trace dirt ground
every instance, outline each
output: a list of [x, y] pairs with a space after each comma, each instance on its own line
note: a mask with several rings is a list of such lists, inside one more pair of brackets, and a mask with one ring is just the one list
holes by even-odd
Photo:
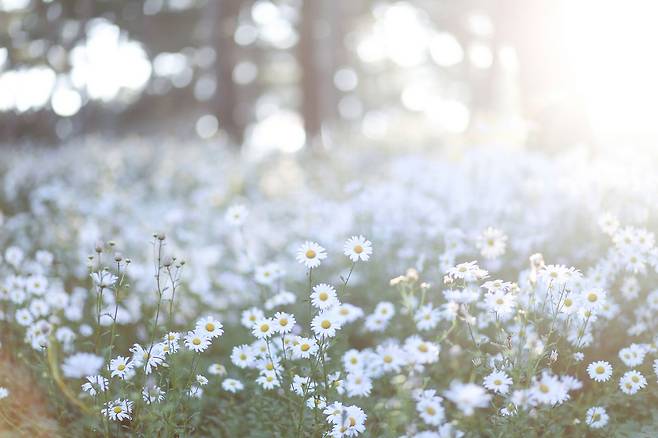
[[7, 355], [0, 354], [0, 386], [6, 387], [10, 393], [7, 398], [0, 400], [0, 437], [56, 437], [63, 436], [53, 415], [46, 403], [46, 396], [35, 382], [29, 370], [21, 363], [13, 360]]

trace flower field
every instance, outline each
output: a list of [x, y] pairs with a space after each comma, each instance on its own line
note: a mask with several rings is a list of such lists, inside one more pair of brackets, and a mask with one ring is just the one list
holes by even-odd
[[134, 137], [115, 144], [93, 139], [83, 149], [74, 143], [56, 150], [8, 149], [0, 162], [0, 414], [0, 435], [15, 436], [411, 437], [658, 436], [657, 274], [658, 250], [655, 243], [658, 185], [653, 159], [572, 151], [549, 155], [525, 150], [465, 149], [459, 153], [410, 153], [343, 149], [252, 161], [235, 151], [203, 144], [181, 145], [165, 140], [154, 146]]

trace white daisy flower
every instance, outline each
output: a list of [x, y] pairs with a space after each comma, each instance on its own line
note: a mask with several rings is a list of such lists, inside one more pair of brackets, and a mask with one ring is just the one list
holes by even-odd
[[376, 349], [376, 353], [380, 359], [380, 364], [382, 372], [399, 372], [402, 366], [406, 365], [405, 355], [406, 357], [404, 350], [395, 344], [390, 344], [386, 345], [379, 345]]
[[159, 403], [163, 401], [165, 397], [165, 393], [160, 387], [156, 386], [145, 386], [142, 390], [142, 397], [145, 403], [150, 404], [155, 403]]
[[270, 390], [276, 388], [280, 386], [280, 382], [277, 377], [275, 371], [269, 371], [267, 372], [263, 372], [256, 380], [257, 383], [266, 390]]
[[30, 326], [34, 322], [34, 318], [31, 313], [29, 309], [25, 308], [21, 308], [16, 311], [14, 316], [16, 321], [19, 325], [25, 327]]
[[128, 374], [132, 369], [133, 365], [127, 357], [119, 356], [110, 361], [110, 365], [111, 377], [117, 376], [122, 379], [125, 379]]
[[437, 362], [439, 357], [440, 347], [439, 345], [429, 341], [425, 341], [417, 335], [413, 335], [405, 340], [404, 348], [410, 359], [419, 364], [428, 364]]
[[323, 413], [327, 418], [327, 423], [340, 423], [343, 412], [343, 407], [342, 403], [338, 402], [334, 402], [324, 408]]
[[[47, 278], [41, 275], [33, 275], [26, 280], [25, 287], [29, 294], [39, 296], [44, 295], [48, 287], [48, 282]], [[112, 275], [108, 273], [107, 275]]]
[[606, 295], [604, 291], [600, 289], [594, 288], [582, 290], [581, 298], [581, 303], [584, 308], [590, 310], [597, 310], [604, 306], [606, 302]]
[[592, 379], [598, 382], [604, 382], [610, 379], [613, 369], [609, 363], [605, 361], [597, 361], [589, 364], [587, 368], [587, 371], [591, 379]]
[[105, 408], [101, 412], [110, 419], [114, 421], [119, 421], [130, 420], [132, 411], [133, 402], [129, 400], [123, 399], [118, 399], [113, 401], [112, 401], [105, 404]]
[[317, 243], [309, 241], [305, 241], [300, 247], [297, 252], [297, 256], [296, 257], [298, 262], [305, 265], [308, 269], [316, 268], [320, 265], [322, 260], [324, 260], [327, 256], [324, 248]]
[[243, 205], [234, 205], [229, 207], [225, 215], [225, 220], [229, 225], [237, 227], [243, 225], [245, 221], [248, 216], [248, 212], [247, 208]]
[[334, 426], [330, 436], [335, 437], [341, 437], [345, 436], [350, 437], [359, 435], [365, 431], [365, 422], [368, 416], [359, 407], [351, 405], [353, 406], [343, 407], [343, 411], [340, 416], [335, 416], [333, 422]]
[[483, 383], [484, 387], [488, 389], [497, 393], [504, 394], [508, 394], [510, 386], [513, 382], [511, 378], [503, 371], [494, 371], [485, 377]]
[[238, 380], [230, 378], [229, 378], [222, 380], [222, 388], [227, 391], [233, 393], [239, 392], [240, 391], [244, 389], [244, 385]]
[[352, 262], [363, 261], [368, 261], [373, 251], [371, 242], [365, 239], [365, 237], [360, 235], [361, 236], [353, 236], [346, 241], [344, 245], [344, 254], [349, 257]]
[[252, 333], [256, 338], [261, 339], [266, 339], [270, 337], [274, 334], [276, 327], [274, 320], [270, 318], [262, 318], [254, 323], [252, 327]]
[[162, 348], [162, 344], [156, 344], [149, 348], [144, 349], [141, 345], [135, 343], [130, 350], [133, 354], [131, 363], [132, 362], [136, 368], [144, 366], [145, 374], [150, 374], [154, 368], [156, 368], [164, 362], [165, 358], [165, 354]]
[[483, 257], [487, 259], [494, 259], [499, 257], [505, 253], [506, 247], [507, 237], [501, 230], [489, 227], [484, 230], [477, 240], [476, 245]]
[[625, 394], [632, 395], [636, 393], [640, 390], [644, 388], [647, 384], [646, 378], [639, 372], [635, 370], [632, 370], [627, 372], [620, 378], [619, 385], [620, 388]]
[[221, 336], [223, 333], [223, 326], [221, 322], [210, 316], [197, 320], [195, 327], [195, 331], [206, 334], [210, 338], [215, 338]]
[[241, 319], [241, 323], [245, 328], [251, 329], [256, 321], [260, 320], [260, 319], [264, 318], [264, 313], [258, 307], [253, 307], [249, 309], [242, 312]]
[[336, 316], [340, 319], [342, 324], [346, 324], [351, 323], [362, 317], [363, 317], [364, 313], [362, 309], [358, 307], [348, 303], [341, 303], [334, 309]]
[[635, 367], [641, 365], [644, 361], [646, 354], [647, 350], [643, 346], [636, 344], [631, 344], [631, 346], [624, 348], [619, 351], [619, 356], [626, 366], [631, 367]]
[[349, 397], [365, 397], [369, 396], [372, 389], [372, 379], [365, 374], [361, 372], [355, 373], [348, 373], [346, 380], [345, 385], [346, 390]]
[[92, 396], [95, 396], [97, 393], [106, 391], [108, 386], [108, 380], [100, 375], [96, 375], [92, 376], [86, 376], [87, 383], [86, 381], [81, 387], [83, 391], [88, 393]]
[[362, 353], [355, 349], [350, 349], [343, 354], [342, 358], [342, 362], [345, 369], [349, 372], [354, 372], [362, 370], [364, 365], [362, 357]]
[[339, 304], [339, 300], [337, 299], [337, 295], [335, 289], [330, 285], [323, 283], [313, 286], [313, 291], [310, 296], [311, 304], [316, 308], [323, 310], [329, 309]]
[[586, 413], [586, 423], [590, 428], [594, 429], [598, 429], [603, 427], [607, 425], [609, 417], [604, 407], [595, 406], [588, 409]]
[[440, 309], [432, 307], [432, 304], [426, 304], [417, 310], [414, 315], [414, 319], [416, 323], [416, 327], [421, 331], [425, 331], [433, 329], [437, 326], [441, 319], [441, 314]]
[[499, 318], [506, 320], [513, 316], [516, 304], [516, 300], [514, 295], [510, 293], [506, 293], [501, 290], [494, 292], [486, 293], [484, 299], [484, 304], [486, 309], [497, 314]]
[[217, 375], [221, 376], [226, 374], [226, 368], [222, 365], [218, 363], [212, 363], [208, 368], [208, 373], [212, 375]]
[[482, 269], [478, 266], [476, 261], [472, 261], [459, 264], [451, 268], [447, 272], [447, 277], [453, 280], [459, 279], [465, 282], [471, 282], [482, 279], [486, 278], [488, 276], [488, 272]]
[[262, 266], [258, 266], [255, 271], [255, 279], [258, 283], [266, 285], [270, 285], [283, 276], [283, 272], [277, 263], [268, 263]]
[[277, 332], [281, 334], [290, 333], [295, 326], [296, 322], [294, 315], [289, 313], [281, 312], [277, 312], [274, 316], [274, 327]]
[[184, 341], [185, 346], [190, 350], [199, 353], [205, 351], [209, 347], [211, 343], [211, 339], [204, 333], [194, 330], [196, 331], [189, 331], [187, 335], [185, 336]]
[[320, 313], [313, 318], [311, 322], [311, 327], [316, 336], [321, 337], [333, 337], [336, 335], [336, 331], [341, 329], [340, 320], [338, 319], [333, 311], [325, 311]]
[[416, 406], [417, 411], [424, 422], [430, 425], [437, 426], [443, 422], [445, 418], [445, 412], [443, 407], [440, 402], [441, 398], [439, 397], [433, 397], [429, 399], [423, 399], [418, 402]]
[[163, 346], [163, 352], [166, 354], [171, 354], [176, 353], [179, 349], [179, 344], [180, 334], [176, 332], [170, 332], [163, 336], [163, 342], [161, 343]]
[[296, 395], [302, 396], [306, 394], [311, 393], [315, 390], [315, 384], [310, 377], [304, 377], [297, 375], [295, 375], [291, 384], [291, 389]]
[[189, 397], [193, 397], [198, 399], [202, 398], [204, 392], [202, 388], [198, 385], [191, 385], [187, 393]]
[[392, 302], [383, 301], [378, 303], [374, 310], [373, 314], [384, 319], [388, 320], [392, 318], [395, 314], [395, 308]]
[[251, 367], [255, 360], [255, 356], [252, 349], [249, 345], [244, 344], [239, 346], [234, 346], [232, 351], [231, 358], [232, 363], [240, 368], [244, 368]]
[[567, 400], [569, 397], [566, 386], [556, 377], [547, 372], [543, 372], [541, 379], [536, 380], [534, 386], [530, 388], [531, 392], [531, 398], [537, 403], [545, 404], [553, 406], [560, 404]]
[[298, 337], [293, 343], [293, 353], [294, 357], [307, 359], [308, 358], [315, 355], [318, 351], [319, 347], [316, 341], [312, 338]]

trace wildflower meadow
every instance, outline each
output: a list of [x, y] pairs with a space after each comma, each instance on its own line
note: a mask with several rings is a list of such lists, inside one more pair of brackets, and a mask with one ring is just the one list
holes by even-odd
[[147, 145], [135, 140], [111, 147], [101, 142], [81, 150], [75, 145], [55, 151], [16, 150], [2, 160], [0, 297], [2, 322], [0, 423], [6, 436], [180, 436], [269, 437], [656, 436], [657, 364], [656, 330], [658, 250], [655, 245], [656, 182], [645, 162], [565, 154], [557, 157], [528, 152], [509, 153], [475, 149], [457, 158], [438, 155], [395, 155], [379, 162], [366, 154], [355, 155], [342, 171], [336, 155], [272, 161], [270, 168], [249, 164], [232, 153], [197, 144], [187, 149]]
[[658, 0], [0, 0], [0, 438], [658, 438], [658, 124], [655, 117], [658, 98]]

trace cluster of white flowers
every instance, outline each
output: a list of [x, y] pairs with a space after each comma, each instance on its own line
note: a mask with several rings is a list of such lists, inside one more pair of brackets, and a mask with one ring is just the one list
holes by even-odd
[[[277, 170], [261, 174], [257, 184], [236, 185], [238, 165], [225, 151], [214, 150], [224, 160], [211, 166], [193, 152], [179, 156], [166, 148], [162, 155], [117, 153], [108, 159], [85, 155], [88, 169], [70, 169], [54, 159], [37, 174], [16, 158], [0, 164], [3, 185], [2, 202], [9, 206], [0, 229], [0, 320], [14, 335], [3, 338], [2, 353], [32, 356], [70, 404], [96, 417], [96, 430], [115, 429], [146, 436], [186, 434], [204, 420], [198, 412], [219, 412], [218, 423], [263, 410], [263, 435], [352, 437], [356, 435], [421, 437], [474, 436], [491, 427], [502, 437], [553, 421], [562, 433], [582, 435], [601, 429], [614, 435], [621, 403], [647, 413], [646, 401], [658, 388], [651, 376], [658, 375], [658, 287], [658, 249], [653, 231], [658, 207], [658, 182], [648, 179], [639, 191], [631, 181], [603, 182], [604, 163], [553, 161], [527, 154], [503, 158], [479, 152], [449, 165], [411, 157], [381, 168], [383, 181], [345, 181], [338, 197], [320, 183], [297, 184], [299, 191], [279, 192], [287, 183]], [[8, 403], [19, 390], [0, 375], [0, 403]], [[144, 236], [155, 228], [168, 231], [153, 234], [152, 248], [144, 249]], [[297, 166], [291, 174], [310, 175], [314, 167]], [[145, 167], [165, 177], [143, 177]], [[140, 420], [157, 417], [152, 427]], [[102, 239], [112, 235], [118, 243]]]

